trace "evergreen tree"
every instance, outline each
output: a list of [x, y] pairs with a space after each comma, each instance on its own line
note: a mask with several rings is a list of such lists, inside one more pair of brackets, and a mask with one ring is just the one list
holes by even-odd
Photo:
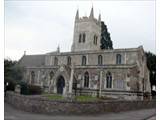
[[[156, 85], [156, 55], [150, 52], [145, 52], [147, 60], [147, 66], [150, 72], [150, 80], [151, 86], [154, 85]], [[155, 94], [155, 93], [153, 90], [152, 93], [153, 97]]]
[[23, 68], [19, 66], [18, 67], [17, 61], [14, 61], [6, 59], [4, 61], [4, 84], [6, 85], [7, 82], [9, 85], [7, 88], [9, 90], [14, 90], [15, 85], [18, 83], [22, 80], [22, 76]]
[[[156, 55], [150, 52], [145, 52], [147, 60], [147, 66], [150, 72], [150, 77], [151, 83], [152, 85], [156, 85], [155, 75], [156, 73]], [[154, 74], [154, 75], [153, 76], [153, 74]]]
[[101, 23], [101, 47], [100, 45], [101, 49], [113, 49], [113, 45], [111, 39], [110, 34], [107, 29], [107, 27], [103, 21]]

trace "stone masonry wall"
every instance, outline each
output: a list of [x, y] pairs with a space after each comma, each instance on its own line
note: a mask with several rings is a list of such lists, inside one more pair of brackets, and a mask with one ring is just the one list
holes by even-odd
[[70, 114], [95, 114], [111, 112], [117, 112], [131, 110], [143, 109], [150, 108], [154, 108], [156, 104], [156, 102], [154, 101], [119, 101], [95, 102], [78, 102], [60, 101], [48, 100], [43, 98], [39, 96], [27, 96], [16, 94], [12, 92], [7, 92], [7, 94], [5, 98], [5, 101], [15, 107], [21, 110], [31, 112], [47, 114]]

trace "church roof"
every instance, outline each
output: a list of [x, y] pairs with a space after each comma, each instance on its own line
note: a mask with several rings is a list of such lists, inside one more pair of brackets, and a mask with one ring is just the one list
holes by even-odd
[[39, 67], [37, 66], [43, 66], [45, 61], [45, 55], [24, 55], [21, 59], [20, 58], [19, 65], [27, 67], [35, 66]]

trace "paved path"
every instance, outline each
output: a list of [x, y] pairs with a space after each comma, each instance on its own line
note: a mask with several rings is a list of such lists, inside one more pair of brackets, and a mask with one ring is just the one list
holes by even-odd
[[7, 120], [155, 120], [155, 115], [156, 113], [155, 109], [148, 109], [133, 111], [124, 112], [116, 113], [110, 113], [101, 115], [79, 116], [65, 116], [47, 115], [31, 113], [21, 111], [16, 109], [9, 105], [10, 104], [5, 103], [4, 106], [5, 107], [4, 112], [4, 119]]

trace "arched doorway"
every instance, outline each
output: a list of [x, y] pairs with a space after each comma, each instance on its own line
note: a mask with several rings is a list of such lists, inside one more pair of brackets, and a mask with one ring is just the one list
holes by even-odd
[[65, 86], [65, 80], [63, 76], [59, 76], [57, 80], [57, 94], [63, 94], [63, 90]]

